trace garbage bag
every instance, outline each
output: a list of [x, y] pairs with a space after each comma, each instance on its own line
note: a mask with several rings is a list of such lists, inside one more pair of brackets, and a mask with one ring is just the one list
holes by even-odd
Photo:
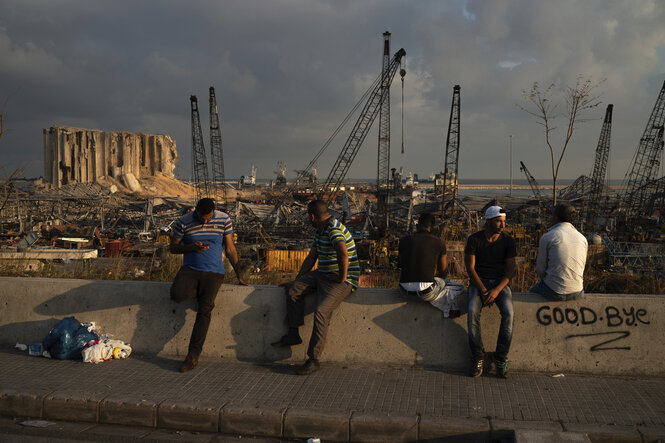
[[126, 358], [130, 355], [132, 350], [130, 345], [120, 340], [116, 340], [105, 338], [103, 338], [98, 341], [90, 342], [86, 348], [82, 352], [82, 357], [84, 362], [98, 363], [113, 359]]
[[52, 358], [64, 360], [68, 359], [75, 360], [82, 360], [81, 352], [89, 342], [100, 339], [98, 334], [90, 330], [73, 317], [66, 317], [57, 323], [46, 336], [42, 342], [43, 350], [49, 352]]

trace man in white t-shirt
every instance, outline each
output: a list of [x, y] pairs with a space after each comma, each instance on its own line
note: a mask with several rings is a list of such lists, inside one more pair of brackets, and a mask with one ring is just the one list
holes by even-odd
[[552, 217], [553, 226], [540, 238], [536, 267], [536, 271], [542, 279], [529, 290], [553, 300], [562, 301], [578, 299], [583, 295], [583, 275], [587, 257], [588, 243], [585, 237], [577, 231], [572, 222], [575, 218], [575, 210], [572, 206], [565, 204], [560, 204], [555, 207]]

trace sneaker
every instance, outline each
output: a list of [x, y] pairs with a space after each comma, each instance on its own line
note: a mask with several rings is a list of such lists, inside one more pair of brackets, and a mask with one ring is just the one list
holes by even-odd
[[297, 374], [300, 375], [307, 375], [311, 374], [319, 369], [320, 369], [320, 364], [318, 360], [310, 358], [302, 365], [297, 369]]
[[483, 359], [476, 359], [478, 360], [473, 360], [471, 371], [471, 376], [474, 378], [480, 377], [482, 375], [484, 362]]
[[300, 344], [303, 342], [299, 335], [285, 334], [281, 339], [276, 342], [271, 343], [272, 346], [277, 347], [288, 347]]
[[198, 357], [191, 354], [188, 354], [186, 358], [180, 367], [180, 372], [186, 372], [191, 370], [198, 365]]
[[507, 378], [507, 372], [508, 362], [506, 361], [501, 361], [497, 360], [493, 363], [495, 363], [496, 371], [498, 377], [503, 378]]

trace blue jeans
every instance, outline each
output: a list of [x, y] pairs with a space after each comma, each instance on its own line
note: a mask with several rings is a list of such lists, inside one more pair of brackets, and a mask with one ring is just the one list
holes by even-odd
[[[514, 317], [514, 313], [512, 299], [512, 292], [509, 286], [505, 286], [496, 298], [495, 302], [500, 312], [501, 318], [500, 328], [495, 353], [495, 360], [502, 361], [506, 361], [512, 339], [512, 334]], [[477, 361], [484, 358], [484, 347], [482, 342], [480, 321], [481, 313], [483, 306], [483, 299], [478, 288], [469, 284], [468, 291], [468, 331], [469, 343], [473, 359]], [[492, 280], [480, 279], [488, 290], [489, 289], [496, 287], [500, 280]]]
[[542, 279], [530, 288], [529, 292], [538, 294], [543, 296], [551, 300], [558, 301], [562, 301], [575, 300], [580, 298], [584, 294], [583, 290], [578, 292], [567, 294], [560, 294], [556, 292], [546, 285]]

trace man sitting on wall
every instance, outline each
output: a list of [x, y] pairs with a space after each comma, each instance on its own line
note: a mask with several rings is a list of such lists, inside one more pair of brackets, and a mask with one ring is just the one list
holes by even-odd
[[552, 217], [552, 226], [540, 239], [536, 266], [536, 270], [541, 279], [529, 291], [556, 301], [561, 301], [579, 299], [583, 294], [583, 275], [587, 258], [588, 244], [586, 239], [572, 224], [575, 218], [576, 212], [574, 208], [567, 204], [560, 204], [555, 207]]
[[[304, 324], [304, 297], [315, 291], [318, 296], [313, 328], [307, 352], [308, 359], [298, 370], [299, 375], [308, 375], [320, 368], [319, 359], [323, 350], [330, 320], [335, 309], [357, 288], [360, 270], [354, 241], [350, 233], [344, 225], [330, 215], [326, 203], [322, 200], [313, 200], [308, 205], [308, 219], [316, 229], [314, 243], [302, 264], [295, 280], [285, 285], [286, 293], [288, 333], [272, 345], [276, 347], [288, 347], [302, 343], [298, 328]], [[318, 270], [311, 271], [318, 259]]]
[[506, 221], [506, 214], [500, 206], [491, 206], [486, 210], [484, 229], [469, 236], [465, 248], [465, 264], [470, 280], [468, 290], [468, 335], [473, 360], [471, 373], [471, 377], [478, 377], [482, 374], [485, 354], [481, 334], [480, 319], [482, 307], [497, 303], [501, 316], [501, 323], [494, 358], [497, 375], [502, 378], [507, 378], [507, 357], [511, 345], [514, 315], [511, 289], [508, 285], [515, 272], [516, 243], [514, 239], [504, 232]]

